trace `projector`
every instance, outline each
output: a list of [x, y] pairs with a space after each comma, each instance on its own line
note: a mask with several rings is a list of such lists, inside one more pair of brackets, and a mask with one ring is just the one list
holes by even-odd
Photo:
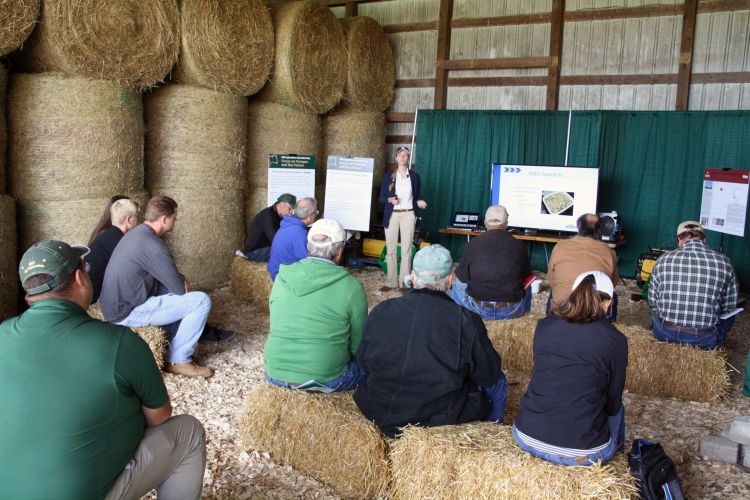
[[600, 223], [602, 231], [602, 235], [601, 237], [602, 241], [613, 242], [617, 241], [621, 233], [621, 226], [619, 221], [618, 214], [615, 210], [611, 212], [602, 212], [598, 214], [600, 218]]

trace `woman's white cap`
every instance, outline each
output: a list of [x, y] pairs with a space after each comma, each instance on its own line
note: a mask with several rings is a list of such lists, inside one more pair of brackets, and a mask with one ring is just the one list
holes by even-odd
[[586, 277], [590, 275], [594, 276], [595, 282], [594, 289], [605, 293], [611, 297], [614, 297], [614, 287], [610, 278], [604, 273], [600, 271], [587, 271], [580, 274], [575, 280], [571, 290], [575, 290], [578, 286]]

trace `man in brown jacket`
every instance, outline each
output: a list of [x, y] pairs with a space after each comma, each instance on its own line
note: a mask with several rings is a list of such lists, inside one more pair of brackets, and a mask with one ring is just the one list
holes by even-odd
[[[577, 221], [578, 235], [572, 238], [561, 241], [555, 245], [549, 261], [547, 277], [551, 285], [550, 301], [548, 303], [548, 312], [569, 297], [575, 278], [584, 271], [595, 270], [603, 272], [616, 284], [619, 279], [616, 254], [605, 242], [601, 241], [601, 229], [599, 217], [595, 214], [588, 214], [580, 215]], [[609, 315], [611, 322], [616, 318], [616, 294], [613, 299]]]

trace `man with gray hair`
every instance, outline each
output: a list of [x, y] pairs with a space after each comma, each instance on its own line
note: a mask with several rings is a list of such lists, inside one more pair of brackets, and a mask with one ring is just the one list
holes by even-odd
[[410, 424], [425, 426], [451, 425], [478, 420], [503, 421], [507, 384], [501, 368], [501, 360], [490, 342], [483, 322], [477, 314], [457, 305], [444, 292], [450, 288], [452, 260], [449, 251], [440, 245], [430, 245], [415, 254], [411, 276], [413, 290], [402, 297], [387, 300], [377, 305], [368, 317], [357, 355], [357, 363], [367, 375], [355, 392], [354, 398], [361, 411], [387, 435], [393, 437], [400, 427]]
[[280, 227], [273, 239], [271, 247], [269, 263], [267, 268], [272, 280], [275, 280], [281, 264], [292, 264], [307, 257], [307, 229], [317, 218], [318, 213], [316, 199], [307, 197], [299, 200], [291, 214], [284, 217], [280, 223]]
[[456, 269], [450, 295], [456, 303], [478, 314], [485, 320], [519, 318], [531, 309], [531, 291], [524, 288], [523, 279], [532, 274], [528, 254], [522, 242], [516, 239], [507, 231], [508, 221], [508, 212], [503, 205], [493, 205], [487, 208], [484, 221], [487, 231], [469, 242]]
[[347, 233], [337, 221], [323, 218], [313, 224], [307, 237], [307, 248], [309, 256], [293, 264], [282, 266], [274, 283], [270, 297], [270, 331], [264, 350], [266, 378], [270, 383], [291, 389], [327, 392], [353, 390], [364, 377], [354, 358], [361, 339], [363, 325], [367, 315], [367, 300], [362, 284], [348, 273], [340, 264]]

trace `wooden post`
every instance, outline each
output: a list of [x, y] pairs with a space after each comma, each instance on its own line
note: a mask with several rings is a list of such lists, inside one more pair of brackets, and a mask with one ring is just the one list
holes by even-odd
[[679, 64], [676, 103], [676, 111], [688, 111], [692, 61], [694, 45], [694, 36], [696, 21], [698, 0], [685, 0], [684, 5]]
[[353, 17], [358, 15], [358, 4], [354, 1], [351, 0], [346, 2], [346, 17]]
[[564, 28], [563, 24], [564, 20], [565, 0], [553, 0], [551, 16], [549, 58], [549, 62], [547, 82], [546, 110], [557, 110], [558, 106], [563, 36]]
[[453, 0], [441, 0], [440, 5], [438, 27], [438, 35], [436, 59], [436, 71], [434, 101], [433, 109], [445, 109], [447, 105], [448, 81], [448, 75], [449, 71], [443, 67], [444, 61], [450, 59], [451, 22], [453, 7]]

